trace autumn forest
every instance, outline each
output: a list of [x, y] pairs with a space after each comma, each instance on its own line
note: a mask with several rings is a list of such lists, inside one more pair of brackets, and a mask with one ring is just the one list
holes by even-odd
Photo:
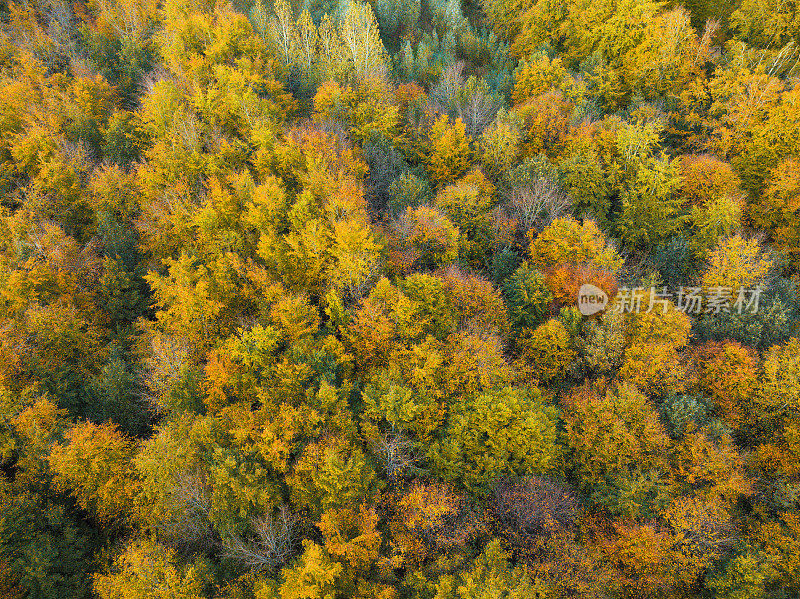
[[0, 599], [783, 599], [800, 594], [800, 1], [780, 0], [273, 0], [0, 0]]

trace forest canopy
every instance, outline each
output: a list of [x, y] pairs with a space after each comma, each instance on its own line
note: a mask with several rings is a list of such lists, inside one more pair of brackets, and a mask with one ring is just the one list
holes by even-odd
[[0, 0], [0, 597], [11, 599], [556, 599], [649, 598], [788, 599], [800, 593], [800, 7], [795, 0], [652, 1], [648, 0], [177, 0]]

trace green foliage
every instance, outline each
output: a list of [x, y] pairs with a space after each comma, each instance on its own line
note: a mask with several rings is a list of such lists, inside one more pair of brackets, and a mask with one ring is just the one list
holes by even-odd
[[673, 437], [681, 437], [687, 431], [704, 426], [708, 419], [709, 408], [703, 398], [691, 395], [672, 395], [663, 400], [660, 407], [666, 423], [670, 432]]
[[0, 556], [7, 564], [11, 575], [25, 596], [38, 599], [87, 598], [91, 596], [92, 555], [98, 546], [96, 533], [75, 512], [63, 503], [30, 491], [15, 489], [4, 479], [0, 488]]
[[334, 438], [329, 442], [321, 445], [309, 444], [305, 449], [288, 481], [293, 497], [298, 504], [309, 511], [312, 517], [316, 519], [327, 509], [340, 509], [355, 502], [359, 498], [369, 499], [380, 485], [373, 468], [360, 448]]
[[407, 208], [415, 208], [428, 202], [432, 195], [430, 186], [427, 180], [409, 172], [406, 172], [393, 181], [389, 186], [387, 192], [389, 197], [388, 206], [391, 214], [395, 215], [399, 215]]
[[544, 405], [537, 390], [508, 387], [491, 393], [481, 394], [454, 407], [443, 440], [430, 447], [429, 457], [437, 473], [447, 480], [455, 481], [476, 493], [485, 493], [490, 485], [500, 476], [543, 473], [554, 468], [560, 451], [556, 441], [556, 429], [557, 409]]
[[383, 39], [390, 43], [392, 42], [394, 37], [403, 32], [412, 31], [416, 24], [420, 14], [421, 3], [420, 0], [379, 0], [375, 2], [375, 11], [380, 27], [380, 32]]
[[531, 267], [528, 262], [524, 263], [511, 275], [504, 281], [504, 296], [508, 307], [510, 324], [517, 330], [533, 329], [545, 319], [551, 308], [552, 297], [543, 275]]
[[678, 218], [680, 204], [675, 194], [679, 181], [675, 167], [666, 157], [646, 161], [637, 169], [635, 177], [623, 190], [621, 200], [621, 212], [616, 222], [616, 226], [622, 240], [631, 247], [646, 248], [653, 248], [676, 232], [681, 224]]
[[146, 432], [149, 427], [149, 417], [147, 408], [141, 400], [141, 390], [135, 375], [129, 364], [119, 358], [115, 358], [102, 367], [98, 377], [92, 387], [94, 398], [87, 411], [87, 416], [95, 422], [104, 422], [110, 420], [118, 424], [123, 431], [132, 436], [138, 436]]

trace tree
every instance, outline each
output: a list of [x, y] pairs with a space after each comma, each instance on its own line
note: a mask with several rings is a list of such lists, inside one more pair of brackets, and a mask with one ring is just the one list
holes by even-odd
[[681, 180], [680, 193], [687, 203], [693, 206], [699, 206], [720, 196], [735, 196], [740, 192], [739, 179], [729, 164], [709, 154], [685, 156], [681, 159], [679, 165]]
[[773, 264], [772, 260], [765, 256], [757, 239], [746, 240], [738, 234], [720, 241], [709, 257], [709, 265], [702, 277], [703, 288], [707, 290], [715, 288], [730, 288], [735, 298], [740, 289], [764, 284], [765, 278]]
[[252, 526], [255, 533], [254, 538], [248, 539], [236, 534], [228, 534], [222, 541], [224, 555], [239, 562], [246, 567], [256, 570], [266, 569], [271, 570], [283, 565], [296, 553], [296, 548], [300, 534], [300, 526], [297, 518], [286, 505], [282, 505], [275, 516], [268, 514], [255, 520]]
[[64, 434], [66, 443], [54, 445], [50, 457], [50, 465], [54, 473], [57, 488], [72, 494], [82, 508], [88, 511], [99, 522], [105, 524], [119, 524], [125, 522], [134, 510], [140, 489], [140, 482], [133, 468], [132, 459], [136, 450], [136, 444], [118, 431], [115, 425], [108, 423], [99, 426], [88, 422], [76, 425]]
[[522, 104], [529, 99], [534, 98], [548, 91], [552, 88], [559, 88], [567, 76], [567, 72], [560, 58], [552, 60], [542, 53], [538, 55], [532, 55], [530, 59], [521, 61], [515, 72], [515, 83], [512, 98], [516, 104]]
[[[45, 599], [56, 599], [67, 596], [83, 599], [91, 598], [91, 557], [99, 545], [96, 531], [86, 524], [81, 516], [60, 501], [45, 497], [42, 493], [20, 489], [14, 489], [7, 479], [0, 480], [0, 559], [6, 566], [5, 573], [20, 591], [19, 597], [35, 597]], [[10, 593], [4, 596], [15, 597]]]
[[770, 235], [778, 247], [787, 252], [794, 264], [798, 263], [797, 249], [798, 245], [797, 232], [800, 228], [798, 220], [798, 213], [800, 206], [800, 159], [791, 157], [784, 160], [773, 170], [768, 186], [757, 203], [751, 205], [751, 217], [755, 224], [770, 231]]
[[48, 460], [53, 444], [61, 440], [68, 425], [66, 410], [61, 410], [50, 400], [44, 397], [19, 412], [10, 422], [11, 434], [9, 439], [10, 447], [16, 450], [16, 479], [27, 481], [27, 485], [43, 484], [49, 477], [50, 472]]
[[678, 310], [670, 301], [659, 307], [656, 302], [660, 301], [652, 294], [657, 292], [657, 288], [646, 291], [644, 302], [648, 302], [648, 308], [652, 303], [653, 309], [649, 311], [634, 312], [628, 315], [628, 337], [631, 344], [658, 343], [663, 343], [679, 350], [687, 346], [691, 331], [691, 321], [685, 312]]
[[731, 26], [737, 38], [747, 42], [753, 46], [763, 48], [782, 48], [793, 41], [797, 43], [799, 36], [796, 5], [792, 3], [786, 4], [769, 2], [765, 3], [759, 3], [746, 0], [730, 16]]
[[494, 287], [491, 282], [481, 276], [469, 273], [456, 266], [446, 268], [440, 275], [457, 319], [459, 329], [498, 334], [504, 336], [509, 331], [509, 323], [505, 304], [501, 290]]
[[523, 147], [525, 153], [532, 154], [543, 153], [551, 157], [559, 153], [570, 130], [570, 116], [575, 106], [558, 90], [545, 92], [514, 109], [523, 123], [523, 129], [525, 136]]
[[679, 226], [680, 202], [675, 193], [680, 181], [675, 164], [665, 157], [658, 159], [646, 159], [637, 170], [635, 176], [622, 191], [622, 208], [616, 226], [623, 241], [631, 247], [640, 248], [652, 248], [676, 232]]
[[332, 509], [342, 509], [360, 502], [369, 502], [380, 485], [374, 470], [362, 450], [350, 441], [335, 438], [324, 442], [309, 444], [303, 451], [291, 474], [287, 479], [295, 502], [308, 510], [312, 518], [318, 519], [323, 512]]
[[493, 490], [493, 494], [489, 505], [493, 518], [495, 530], [512, 545], [515, 554], [529, 563], [537, 559], [543, 551], [547, 551], [547, 537], [554, 537], [575, 532], [577, 519], [580, 513], [580, 506], [577, 496], [567, 487], [551, 479], [533, 476], [516, 479], [511, 478], [499, 481]]
[[542, 274], [530, 266], [529, 262], [525, 262], [504, 282], [504, 295], [508, 306], [509, 318], [512, 327], [518, 332], [528, 329], [534, 329], [545, 319], [551, 309], [552, 295]]
[[101, 599], [123, 598], [128, 599], [187, 599], [201, 596], [210, 578], [207, 568], [202, 562], [181, 569], [175, 552], [147, 539], [131, 541], [115, 560], [112, 572], [95, 575], [94, 589]]
[[374, 79], [380, 79], [385, 78], [388, 64], [388, 57], [379, 35], [378, 26], [371, 6], [367, 3], [362, 3], [355, 0], [349, 0], [342, 6], [342, 16], [339, 26], [339, 34], [344, 46], [346, 59], [352, 63], [357, 79], [361, 80]]
[[547, 270], [546, 282], [553, 299], [554, 308], [575, 307], [582, 287], [586, 284], [590, 284], [604, 291], [610, 299], [617, 297], [618, 286], [615, 276], [608, 270], [599, 268], [589, 263], [573, 264], [568, 261], [564, 264]]
[[399, 122], [399, 109], [386, 85], [379, 80], [366, 80], [345, 88], [330, 80], [319, 87], [314, 97], [314, 121], [338, 123], [346, 127], [351, 138], [366, 144], [378, 138], [384, 138], [391, 144], [396, 135]]
[[455, 183], [440, 189], [434, 204], [446, 214], [461, 233], [459, 253], [462, 261], [477, 267], [485, 266], [489, 259], [490, 252], [496, 244], [494, 228], [490, 213], [493, 202], [494, 187], [485, 177], [481, 171], [476, 169], [470, 172]]
[[465, 599], [469, 598], [484, 599], [495, 597], [514, 599], [525, 597], [538, 597], [540, 589], [528, 576], [511, 566], [499, 540], [495, 538], [487, 544], [483, 552], [468, 570], [457, 576], [449, 575], [442, 576], [436, 585], [436, 593], [433, 599]]
[[429, 132], [430, 150], [427, 159], [427, 167], [432, 181], [439, 187], [455, 181], [467, 171], [471, 162], [472, 152], [463, 121], [458, 117], [452, 123], [447, 115], [441, 115], [433, 124]]
[[429, 101], [438, 111], [448, 115], [452, 119], [462, 119], [467, 135], [474, 139], [478, 138], [494, 119], [502, 103], [502, 98], [492, 90], [484, 79], [478, 79], [474, 75], [464, 80], [462, 74], [464, 64], [457, 62], [447, 67], [442, 74], [439, 82], [431, 89]]
[[765, 356], [762, 368], [762, 377], [758, 385], [758, 393], [754, 396], [757, 411], [755, 416], [770, 423], [782, 417], [793, 416], [800, 412], [800, 359], [794, 352], [800, 347], [800, 343], [795, 337], [785, 343], [771, 347]]
[[479, 141], [479, 157], [482, 165], [488, 174], [495, 179], [502, 177], [521, 157], [521, 145], [523, 137], [521, 125], [512, 113], [507, 112], [501, 108], [492, 124], [484, 130]]
[[738, 533], [730, 512], [722, 502], [713, 499], [707, 500], [696, 497], [683, 497], [674, 500], [667, 510], [664, 517], [672, 529], [674, 553], [688, 572], [702, 572], [730, 551], [738, 540]]
[[304, 550], [293, 567], [284, 569], [283, 575], [284, 581], [280, 587], [280, 599], [335, 599], [339, 594], [337, 590], [337, 582], [343, 571], [343, 567], [341, 563], [333, 561], [322, 547], [310, 540], [304, 540], [303, 544]]
[[517, 342], [520, 347], [520, 358], [525, 361], [525, 369], [530, 371], [534, 379], [545, 385], [551, 384], [563, 380], [568, 376], [571, 365], [576, 356], [573, 342], [568, 331], [560, 321], [551, 319], [531, 331], [526, 331]]
[[375, 5], [375, 9], [380, 26], [381, 33], [388, 39], [400, 33], [412, 30], [416, 24], [420, 13], [420, 0], [379, 0]]
[[574, 140], [570, 140], [565, 145], [564, 158], [558, 164], [558, 172], [560, 176], [560, 185], [564, 192], [574, 203], [575, 214], [594, 220], [602, 226], [607, 226], [609, 222], [609, 212], [611, 205], [609, 184], [596, 148], [585, 138], [579, 137]]
[[380, 558], [381, 534], [377, 529], [378, 517], [377, 511], [362, 504], [359, 508], [350, 507], [329, 510], [323, 513], [318, 526], [325, 540], [325, 549], [334, 558], [347, 563], [354, 572], [367, 571]]
[[[667, 468], [667, 449], [669, 440], [662, 426], [655, 408], [645, 395], [630, 383], [622, 382], [616, 387], [607, 387], [603, 381], [594, 385], [588, 381], [563, 400], [564, 440], [571, 453], [571, 464], [579, 478], [581, 488], [592, 493], [592, 499], [610, 510], [635, 515], [649, 513], [660, 499], [659, 479]], [[635, 492], [624, 489], [632, 479], [636, 480], [638, 488]]]
[[688, 216], [692, 227], [692, 236], [689, 243], [697, 256], [701, 258], [705, 257], [717, 243], [719, 239], [729, 237], [739, 232], [744, 205], [742, 196], [719, 196], [705, 202], [702, 206], [693, 206]]
[[517, 379], [517, 375], [504, 358], [502, 344], [499, 338], [477, 333], [460, 333], [450, 338], [452, 353], [449, 357], [449, 363], [446, 369], [447, 375], [445, 387], [454, 397], [460, 393], [472, 394], [508, 385]]
[[[794, 153], [800, 138], [800, 110], [798, 110], [798, 99], [800, 99], [800, 91], [793, 89], [780, 95], [779, 101], [764, 105], [767, 109], [763, 121], [752, 124], [752, 134], [732, 164], [741, 178], [743, 189], [755, 199], [765, 188], [769, 174], [781, 161]], [[748, 108], [748, 112], [752, 114], [753, 110]], [[761, 96], [767, 95], [764, 91]]]
[[556, 408], [543, 404], [538, 390], [530, 391], [519, 388], [506, 387], [500, 390], [481, 394], [465, 400], [453, 408], [443, 440], [434, 444], [428, 452], [435, 471], [446, 480], [454, 481], [476, 493], [485, 494], [490, 484], [500, 476], [509, 475], [540, 474], [554, 468], [559, 451], [556, 441]]
[[161, 540], [171, 546], [184, 547], [208, 547], [215, 541], [210, 519], [212, 488], [199, 433], [204, 423], [196, 417], [184, 413], [159, 426], [151, 437], [144, 443], [134, 459], [134, 465], [142, 486], [142, 508], [136, 514], [137, 520], [157, 533]]
[[583, 335], [575, 341], [584, 362], [591, 372], [600, 375], [608, 375], [615, 371], [622, 363], [626, 343], [625, 338], [625, 320], [624, 315], [606, 311], [596, 319], [591, 319], [586, 323]]
[[730, 509], [741, 497], [750, 495], [752, 491], [752, 482], [748, 477], [744, 467], [744, 459], [729, 434], [718, 435], [710, 427], [693, 431], [688, 431], [676, 449], [674, 457], [675, 466], [674, 470], [675, 482], [681, 495], [686, 496], [692, 494], [711, 502], [717, 501]]
[[621, 379], [631, 383], [648, 396], [664, 397], [672, 393], [680, 393], [685, 390], [687, 383], [687, 372], [675, 347], [671, 343], [657, 342], [637, 343], [628, 347], [625, 351], [623, 363], [618, 373]]
[[459, 230], [441, 210], [426, 205], [415, 208], [408, 207], [393, 224], [393, 237], [390, 241], [390, 264], [399, 272], [405, 274], [416, 268], [433, 268], [454, 262], [458, 256]]
[[697, 361], [698, 367], [697, 389], [708, 397], [724, 421], [730, 426], [735, 429], [746, 422], [745, 416], [751, 409], [753, 397], [757, 390], [757, 380], [756, 376], [757, 360], [751, 351], [734, 342], [726, 342], [722, 344], [710, 344], [697, 349], [698, 356]]
[[616, 273], [622, 265], [622, 261], [613, 246], [609, 245], [594, 221], [585, 220], [582, 224], [570, 217], [556, 219], [533, 240], [530, 246], [531, 265], [535, 268], [542, 270], [554, 267], [566, 263], [577, 265], [588, 263], [596, 267]]
[[412, 567], [418, 567], [438, 554], [462, 545], [480, 533], [481, 527], [467, 497], [445, 483], [428, 483], [418, 480], [411, 484], [408, 488], [389, 497], [389, 507], [392, 513], [389, 523], [393, 553], [399, 563]]

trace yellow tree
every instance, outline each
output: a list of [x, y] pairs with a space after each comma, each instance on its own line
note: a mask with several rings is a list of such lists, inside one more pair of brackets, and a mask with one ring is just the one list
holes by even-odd
[[751, 206], [751, 218], [757, 226], [768, 229], [776, 245], [788, 253], [795, 265], [800, 264], [800, 158], [790, 157], [780, 163], [772, 172], [769, 184], [759, 200]]
[[101, 523], [106, 524], [123, 522], [133, 511], [141, 487], [132, 462], [137, 443], [118, 432], [116, 426], [110, 423], [97, 425], [88, 422], [76, 425], [65, 434], [65, 443], [54, 445], [50, 457], [50, 465], [55, 475], [56, 486], [60, 489], [71, 493], [82, 507], [92, 514]]
[[739, 288], [749, 287], [762, 283], [773, 264], [771, 260], [765, 256], [759, 242], [755, 239], [747, 240], [738, 234], [720, 241], [709, 257], [709, 265], [702, 277], [702, 284], [704, 291], [716, 288], [730, 288], [735, 295]]
[[115, 599], [123, 597], [127, 599], [192, 599], [203, 595], [203, 591], [210, 579], [210, 573], [200, 565], [192, 565], [184, 571], [180, 568], [176, 552], [161, 545], [154, 541], [144, 539], [131, 542], [115, 560], [111, 572], [104, 574], [96, 574], [94, 578], [94, 588], [100, 599]]
[[577, 265], [585, 263], [616, 273], [622, 265], [622, 259], [607, 241], [595, 222], [591, 220], [585, 220], [581, 223], [570, 217], [555, 220], [534, 239], [530, 247], [531, 265], [537, 269], [544, 270], [566, 263]]
[[363, 3], [356, 0], [347, 0], [342, 7], [343, 17], [339, 24], [339, 36], [342, 41], [345, 59], [352, 63], [356, 76], [358, 80], [377, 79], [385, 78], [388, 68], [388, 56], [380, 38], [378, 27], [372, 8], [368, 3]]
[[520, 346], [520, 357], [524, 362], [522, 369], [531, 373], [534, 378], [544, 384], [548, 384], [562, 380], [569, 375], [569, 368], [577, 355], [573, 342], [568, 331], [560, 321], [551, 319], [535, 329], [524, 334], [517, 342]]
[[442, 115], [434, 123], [429, 132], [430, 148], [427, 167], [432, 180], [438, 187], [453, 182], [461, 176], [468, 170], [472, 155], [469, 141], [466, 135], [464, 124], [459, 117], [452, 124], [447, 115]]

